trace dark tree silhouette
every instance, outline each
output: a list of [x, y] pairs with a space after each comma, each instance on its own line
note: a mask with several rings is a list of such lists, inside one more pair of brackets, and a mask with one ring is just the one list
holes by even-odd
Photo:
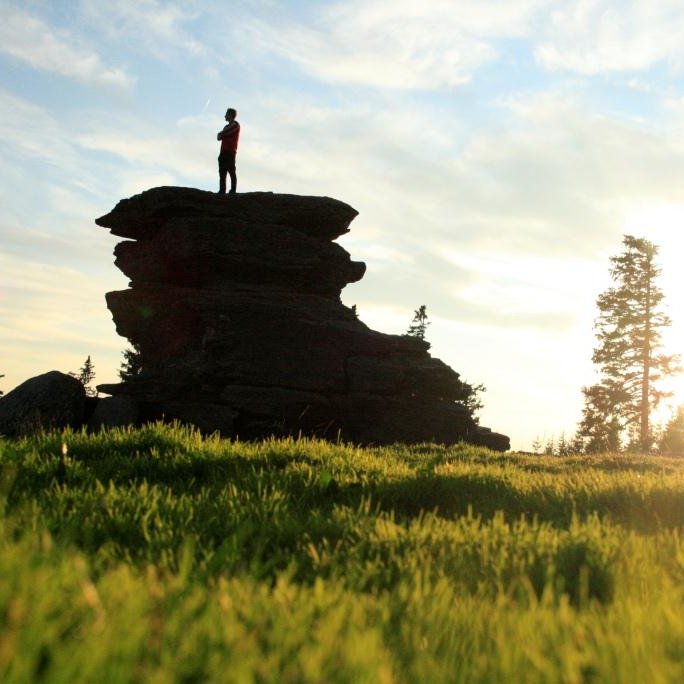
[[426, 305], [422, 305], [414, 312], [414, 316], [408, 329], [406, 334], [410, 336], [416, 337], [422, 340], [425, 340], [427, 327], [430, 323], [428, 320], [428, 316], [426, 312]]
[[587, 448], [596, 448], [604, 442], [611, 451], [619, 445], [625, 432], [633, 445], [645, 452], [651, 449], [653, 442], [650, 426], [650, 414], [662, 398], [671, 395], [658, 389], [658, 382], [662, 377], [679, 371], [679, 356], [662, 354], [661, 331], [672, 323], [661, 307], [664, 296], [656, 281], [661, 272], [656, 262], [658, 248], [647, 240], [627, 235], [623, 238], [624, 252], [611, 258], [610, 276], [615, 284], [597, 298], [599, 313], [595, 326], [598, 344], [593, 353], [592, 360], [599, 368], [602, 379], [597, 385], [583, 389], [585, 400], [583, 417], [578, 433], [585, 438]]
[[122, 352], [123, 359], [118, 374], [121, 380], [125, 382], [131, 381], [140, 375], [142, 371], [142, 352], [140, 346], [135, 343], [131, 343], [131, 347]]
[[474, 386], [463, 380], [460, 380], [463, 390], [463, 398], [457, 402], [465, 407], [473, 420], [478, 423], [479, 419], [476, 415], [477, 411], [483, 408], [483, 404], [480, 395], [486, 391], [486, 387], [482, 384], [474, 385]]
[[71, 372], [68, 374], [79, 380], [84, 387], [87, 396], [94, 397], [98, 394], [96, 389], [90, 387], [90, 383], [95, 379], [95, 370], [89, 354], [84, 363], [84, 364], [78, 372]]
[[[460, 396], [455, 402], [465, 407], [473, 420], [477, 423], [480, 419], [474, 414], [484, 406], [479, 395], [487, 390], [483, 384], [473, 385], [463, 380], [460, 380], [461, 389]], [[426, 305], [421, 305], [418, 309], [414, 311], [414, 316], [406, 333], [407, 335], [415, 337], [426, 342], [429, 346], [429, 342], [425, 339], [427, 328], [430, 324], [426, 309]]]
[[620, 450], [621, 446], [622, 421], [617, 407], [625, 400], [627, 395], [619, 386], [613, 383], [607, 382], [582, 388], [584, 396], [584, 405], [582, 419], [578, 427], [576, 443], [584, 453], [593, 453], [616, 452]]
[[[1, 389], [0, 391], [0, 395], [1, 397], [4, 393]], [[6, 377], [5, 376], [4, 374], [0, 374], [0, 378]]]

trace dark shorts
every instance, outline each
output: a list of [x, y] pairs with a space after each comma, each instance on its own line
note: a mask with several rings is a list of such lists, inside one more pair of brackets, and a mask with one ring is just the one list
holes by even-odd
[[236, 167], [236, 152], [222, 152], [218, 157], [219, 172], [226, 173], [226, 172], [235, 171]]

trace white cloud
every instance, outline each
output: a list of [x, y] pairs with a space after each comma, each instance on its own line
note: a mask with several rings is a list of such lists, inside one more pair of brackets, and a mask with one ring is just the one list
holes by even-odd
[[320, 12], [330, 24], [348, 22], [352, 29], [360, 28], [367, 32], [374, 28], [379, 28], [390, 25], [386, 22], [400, 20], [426, 27], [435, 27], [441, 24], [463, 31], [485, 37], [511, 36], [523, 36], [527, 34], [536, 14], [545, 6], [549, 5], [552, 0], [513, 0], [503, 3], [498, 0], [425, 0], [419, 4], [412, 0], [345, 0], [331, 5]]
[[316, 15], [316, 21], [308, 24], [271, 25], [266, 22], [253, 22], [249, 32], [250, 40], [259, 42], [298, 64], [308, 72], [325, 81], [397, 89], [428, 89], [453, 88], [468, 82], [476, 68], [496, 58], [495, 38], [523, 36], [529, 30], [536, 11], [547, 2], [543, 0], [520, 0], [505, 3], [489, 1], [463, 0], [425, 0], [419, 3], [407, 0], [353, 0], [322, 7]]
[[24, 157], [35, 158], [57, 164], [68, 163], [74, 159], [71, 143], [57, 122], [43, 107], [37, 106], [0, 88], [0, 143]]
[[64, 197], [57, 197], [52, 191], [56, 188], [78, 194], [80, 209], [75, 198], [68, 213], [86, 215], [95, 200], [100, 201], [109, 194], [116, 171], [110, 160], [96, 159], [79, 145], [73, 131], [81, 129], [86, 125], [73, 118], [67, 121], [58, 121], [50, 111], [0, 89], [0, 144], [6, 163], [0, 167], [0, 195], [7, 197], [7, 207], [3, 218], [35, 224], [40, 221], [52, 223], [52, 218], [61, 213]]
[[628, 121], [591, 112], [579, 98], [561, 90], [537, 95], [528, 94], [505, 104], [511, 115], [508, 129], [502, 132], [486, 132], [472, 138], [447, 178], [456, 189], [457, 205], [465, 224], [470, 220], [479, 236], [492, 238], [508, 247], [561, 254], [571, 245], [582, 254], [602, 249], [619, 229], [620, 207], [628, 199], [681, 201], [684, 191], [677, 180], [684, 172], [684, 143], [670, 138], [667, 130], [659, 131]]
[[182, 5], [172, 2], [161, 2], [157, 0], [117, 0], [117, 2], [95, 3], [90, 0], [83, 0], [80, 5], [84, 18], [110, 39], [134, 49], [147, 51], [160, 59], [166, 59], [179, 53], [184, 55], [199, 56], [206, 53], [205, 47], [189, 32], [184, 29], [183, 25], [191, 22], [199, 16], [199, 11], [188, 11], [188, 7], [194, 3], [186, 2]]
[[207, 118], [185, 119], [177, 126], [170, 125], [162, 132], [156, 127], [129, 115], [117, 116], [104, 116], [98, 115], [85, 122], [75, 140], [82, 149], [95, 153], [107, 153], [114, 156], [119, 167], [116, 186], [123, 193], [134, 194], [151, 186], [195, 183], [201, 187], [217, 178], [216, 161], [218, 150], [215, 135], [221, 124], [215, 122], [211, 128]]
[[125, 89], [131, 88], [136, 80], [125, 69], [107, 66], [96, 52], [87, 46], [80, 44], [79, 39], [68, 31], [55, 29], [29, 13], [9, 6], [3, 2], [3, 16], [0, 25], [0, 50], [38, 69], [70, 78], [85, 84]]
[[284, 92], [259, 100], [259, 110], [252, 109], [247, 125], [238, 169], [256, 183], [281, 191], [334, 195], [351, 204], [362, 213], [352, 226], [351, 240], [368, 251], [351, 255], [374, 263], [373, 245], [410, 257], [417, 249], [440, 251], [448, 241], [462, 249], [512, 250], [516, 253], [565, 255], [569, 247], [580, 256], [595, 256], [612, 243], [619, 233], [622, 200], [680, 201], [683, 191], [677, 179], [684, 175], [684, 140], [673, 140], [670, 129], [659, 130], [614, 116], [595, 113], [580, 96], [563, 87], [543, 93], [525, 93], [501, 103], [500, 115], [508, 125], [468, 133], [465, 122], [448, 110], [423, 109], [410, 101], [400, 109], [390, 101], [385, 108], [372, 99], [349, 108], [324, 106], [301, 99], [295, 109]]
[[74, 268], [27, 258], [18, 259], [0, 254], [0, 271], [4, 274], [0, 290], [0, 356], [6, 365], [0, 371], [7, 376], [2, 379], [3, 389], [8, 390], [33, 375], [55, 368], [64, 371], [77, 369], [87, 354], [91, 353], [101, 373], [97, 380], [113, 379], [113, 370], [118, 362], [120, 351], [127, 345], [113, 334], [113, 325], [104, 300], [104, 288], [121, 282], [119, 278], [104, 278], [100, 272], [93, 278]]
[[684, 57], [684, 43], [681, 37], [681, 27], [684, 22], [684, 6], [680, 0], [631, 0], [627, 2], [615, 0], [581, 0], [566, 3], [558, 10], [552, 13], [546, 36], [535, 49], [535, 56], [544, 67], [553, 70], [566, 70], [588, 75], [613, 72], [645, 70], [662, 60], [677, 68], [681, 67]]

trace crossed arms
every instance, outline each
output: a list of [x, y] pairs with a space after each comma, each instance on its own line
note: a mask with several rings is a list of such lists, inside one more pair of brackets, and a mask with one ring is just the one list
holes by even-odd
[[229, 138], [235, 135], [240, 125], [234, 121], [225, 126], [222, 130], [218, 132], [217, 136], [217, 140], [221, 140], [224, 138]]

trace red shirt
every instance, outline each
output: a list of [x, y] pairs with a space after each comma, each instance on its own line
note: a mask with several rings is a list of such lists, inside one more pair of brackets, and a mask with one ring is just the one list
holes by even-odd
[[237, 151], [239, 135], [240, 135], [240, 124], [236, 121], [233, 122], [224, 127], [221, 139], [221, 144], [220, 153], [229, 152], [233, 153]]

